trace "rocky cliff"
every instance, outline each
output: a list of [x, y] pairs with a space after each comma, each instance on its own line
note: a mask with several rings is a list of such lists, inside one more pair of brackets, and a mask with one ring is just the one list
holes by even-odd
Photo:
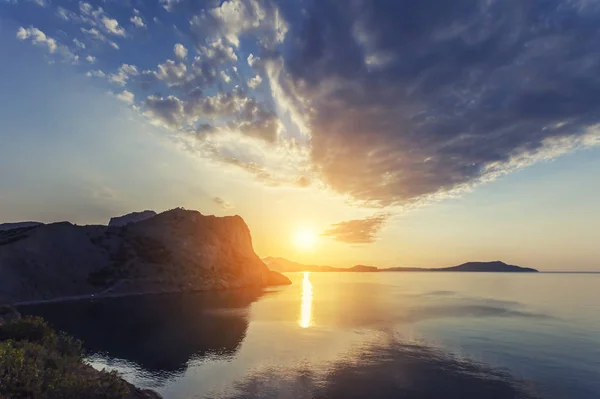
[[209, 290], [289, 284], [289, 280], [280, 274], [270, 271], [253, 250], [250, 231], [240, 216], [225, 217], [205, 216], [196, 211], [174, 209], [144, 220], [122, 226], [76, 226], [66, 222], [14, 229], [0, 233], [0, 299], [12, 303], [94, 295], [101, 296], [128, 294]]
[[115, 217], [111, 218], [108, 225], [111, 226], [124, 226], [131, 223], [135, 223], [143, 220], [148, 219], [157, 215], [155, 211], [150, 210], [146, 210], [141, 212], [135, 212], [124, 215], [119, 217]]

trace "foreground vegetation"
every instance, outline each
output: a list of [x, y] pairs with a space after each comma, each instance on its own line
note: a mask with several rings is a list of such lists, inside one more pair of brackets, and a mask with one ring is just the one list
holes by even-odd
[[153, 397], [138, 390], [123, 380], [114, 372], [98, 371], [83, 362], [82, 343], [63, 333], [56, 333], [43, 319], [36, 317], [26, 317], [0, 326], [0, 399], [106, 399]]

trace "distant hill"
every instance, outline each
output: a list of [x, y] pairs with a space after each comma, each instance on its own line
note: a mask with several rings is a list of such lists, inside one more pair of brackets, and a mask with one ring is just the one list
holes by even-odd
[[532, 268], [528, 268], [512, 265], [510, 265], [500, 261], [493, 261], [489, 262], [469, 262], [456, 266], [441, 268], [425, 268], [403, 267], [396, 267], [385, 269], [380, 269], [380, 271], [409, 272], [419, 271], [436, 272], [538, 272], [538, 270]]
[[357, 265], [350, 268], [339, 268], [328, 266], [310, 265], [306, 265], [283, 258], [279, 257], [268, 257], [262, 259], [263, 261], [271, 270], [281, 272], [302, 272], [306, 271], [315, 272], [374, 272], [378, 271], [378, 268], [373, 266]]
[[335, 268], [330, 266], [306, 265], [283, 258], [279, 257], [266, 257], [261, 260], [268, 266], [270, 270], [281, 272], [301, 272], [305, 271], [316, 272], [333, 272], [340, 271], [339, 268]]
[[316, 272], [380, 272], [384, 271], [391, 272], [538, 272], [538, 270], [530, 268], [526, 268], [513, 265], [509, 265], [501, 261], [483, 262], [469, 262], [456, 266], [441, 268], [396, 267], [380, 269], [374, 266], [357, 265], [350, 268], [341, 268], [328, 266], [310, 265], [306, 265], [283, 258], [279, 257], [268, 257], [261, 260], [272, 270], [280, 272], [301, 272], [305, 271]]

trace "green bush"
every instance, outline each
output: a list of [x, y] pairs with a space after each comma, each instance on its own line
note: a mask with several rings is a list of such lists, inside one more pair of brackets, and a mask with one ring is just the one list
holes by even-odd
[[63, 333], [56, 333], [43, 319], [27, 317], [18, 321], [0, 326], [0, 398], [23, 399], [98, 399], [102, 398], [115, 399], [127, 398], [131, 394], [132, 388], [114, 372], [97, 371], [83, 363], [81, 342]]

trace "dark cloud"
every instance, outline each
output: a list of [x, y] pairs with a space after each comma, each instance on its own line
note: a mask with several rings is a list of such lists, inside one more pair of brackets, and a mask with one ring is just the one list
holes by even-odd
[[312, 134], [312, 160], [325, 182], [335, 190], [378, 205], [402, 204], [431, 195], [444, 193], [488, 179], [535, 160], [576, 147], [587, 128], [599, 122], [600, 90], [600, 7], [595, 3], [580, 1], [509, 0], [505, 1], [383, 0], [379, 1], [359, 0], [348, 2], [320, 0], [312, 2], [302, 21], [292, 26], [289, 35], [295, 38], [285, 60], [287, 83], [286, 96], [297, 99]]
[[350, 220], [334, 224], [322, 233], [323, 236], [330, 236], [335, 240], [341, 242], [355, 244], [371, 243], [375, 242], [377, 234], [387, 220], [391, 215], [387, 213], [378, 214], [365, 219]]

